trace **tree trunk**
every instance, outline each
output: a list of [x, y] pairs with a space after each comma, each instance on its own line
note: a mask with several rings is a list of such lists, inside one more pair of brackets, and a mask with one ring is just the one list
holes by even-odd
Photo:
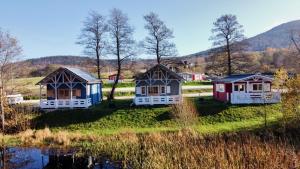
[[120, 50], [120, 46], [119, 39], [120, 38], [116, 37], [117, 55], [118, 68], [116, 78], [112, 87], [112, 89], [110, 93], [110, 97], [109, 95], [108, 101], [110, 102], [114, 99], [114, 95], [115, 89], [118, 83], [121, 71], [121, 65]]
[[5, 132], [5, 123], [4, 125], [5, 121], [4, 107], [3, 100], [3, 88], [1, 85], [0, 90], [0, 95], [1, 109], [0, 107], [1, 111], [2, 125], [2, 131], [4, 135]]
[[[160, 64], [160, 60], [161, 59], [159, 54], [159, 41], [158, 40], [156, 41], [156, 56], [157, 56], [157, 63]], [[156, 38], [157, 39], [157, 38]]]
[[228, 57], [228, 74], [227, 72], [228, 76], [232, 74], [232, 70], [231, 67], [232, 69], [231, 64], [231, 53], [230, 49], [229, 40], [230, 39], [226, 38], [226, 49]]
[[118, 68], [116, 78], [114, 84], [113, 84], [111, 92], [108, 100], [109, 100], [110, 103], [114, 98], [114, 95], [115, 89], [118, 83], [121, 71], [121, 64], [118, 63]]

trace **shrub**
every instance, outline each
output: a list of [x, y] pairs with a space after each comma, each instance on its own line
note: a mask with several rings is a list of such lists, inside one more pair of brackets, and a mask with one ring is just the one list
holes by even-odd
[[171, 106], [171, 113], [173, 118], [184, 125], [192, 124], [196, 122], [198, 114], [198, 112], [194, 102], [188, 99], [184, 99], [181, 104], [176, 104]]

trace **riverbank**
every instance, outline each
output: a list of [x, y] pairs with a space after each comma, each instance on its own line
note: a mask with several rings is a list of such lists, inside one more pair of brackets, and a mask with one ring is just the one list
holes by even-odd
[[[47, 113], [33, 114], [31, 117], [31, 127], [29, 133], [33, 134], [38, 131], [42, 131], [46, 128], [53, 133], [71, 133], [81, 137], [93, 136], [91, 137], [110, 135], [115, 135], [128, 132], [138, 134], [164, 132], [175, 132], [179, 131], [183, 128], [189, 128], [203, 135], [215, 134], [231, 132], [236, 132], [248, 130], [258, 129], [263, 127], [265, 123], [265, 111], [267, 114], [267, 125], [274, 124], [281, 120], [282, 116], [280, 104], [260, 105], [231, 105], [215, 101], [210, 97], [202, 98], [189, 98], [197, 112], [197, 115], [191, 124], [183, 124], [172, 116], [173, 107], [169, 106], [139, 107], [130, 107], [132, 100], [115, 100], [116, 108], [110, 108], [107, 101], [103, 101], [100, 105], [94, 106], [89, 109], [58, 110]], [[12, 139], [20, 140], [20, 135], [8, 136]]]

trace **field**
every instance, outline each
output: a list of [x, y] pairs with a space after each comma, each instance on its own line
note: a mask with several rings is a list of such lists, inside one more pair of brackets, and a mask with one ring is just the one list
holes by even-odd
[[[129, 130], [139, 133], [148, 132], [181, 130], [181, 125], [172, 116], [172, 108], [168, 106], [144, 107], [130, 107], [132, 100], [117, 100], [116, 103], [117, 107], [113, 109], [109, 108], [106, 101], [99, 105], [95, 106], [88, 110], [73, 110], [57, 111], [40, 115], [35, 117], [35, 126], [38, 130], [47, 127], [54, 131], [64, 130], [72, 132], [78, 132], [86, 134], [93, 134], [97, 135], [108, 134], [114, 134]], [[229, 105], [212, 100], [212, 98], [208, 97], [203, 100], [199, 100], [198, 98], [191, 98], [191, 101], [194, 102], [198, 111], [198, 116], [196, 122], [186, 127], [190, 127], [201, 133], [206, 134], [238, 131], [244, 129], [260, 128], [264, 123], [264, 110], [268, 113], [267, 118], [268, 124], [275, 122], [281, 117], [280, 106], [276, 104], [264, 106], [260, 105], [248, 106], [237, 106]]]
[[[254, 169], [277, 168], [298, 168], [300, 164], [299, 145], [299, 128], [281, 128], [282, 114], [280, 104], [260, 105], [230, 105], [215, 101], [210, 97], [204, 98], [189, 98], [188, 102], [194, 104], [197, 115], [193, 122], [183, 123], [173, 116], [174, 107], [166, 106], [144, 107], [130, 107], [131, 100], [115, 100], [116, 108], [110, 108], [106, 101], [89, 109], [73, 110], [59, 110], [47, 113], [39, 113], [31, 115], [32, 123], [31, 129], [14, 135], [7, 135], [4, 140], [8, 146], [27, 146], [54, 147], [63, 150], [70, 148], [78, 150], [76, 157], [83, 157], [92, 156], [96, 158], [103, 157], [108, 158], [121, 164], [123, 168], [144, 168], [148, 169], [173, 168], [220, 168], [245, 168]], [[267, 116], [265, 127], [265, 112]]]

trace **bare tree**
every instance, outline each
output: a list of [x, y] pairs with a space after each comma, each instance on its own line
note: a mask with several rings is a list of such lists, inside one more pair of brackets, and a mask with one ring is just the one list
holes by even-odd
[[175, 44], [170, 42], [169, 40], [173, 38], [174, 38], [173, 33], [173, 31], [168, 28], [167, 27], [163, 21], [159, 19], [158, 15], [152, 12], [151, 13], [145, 16], [144, 17], [144, 18], [146, 22], [145, 29], [148, 30], [148, 35], [145, 39], [145, 40], [142, 44], [142, 45], [145, 49], [147, 53], [148, 54], [152, 55], [156, 55], [157, 63], [160, 64], [161, 62], [162, 57], [171, 56], [172, 56], [176, 55], [177, 51], [176, 50]]
[[104, 16], [103, 16], [98, 13], [94, 11], [93, 11], [89, 13], [89, 15], [84, 22], [84, 27], [81, 31], [81, 35], [79, 36], [79, 40], [77, 43], [81, 45], [84, 45], [85, 47], [84, 53], [88, 55], [91, 55], [96, 57], [97, 75], [100, 80], [101, 76], [100, 70], [101, 72], [100, 64], [101, 60], [101, 56], [106, 44], [106, 40], [105, 35], [106, 34], [108, 29]]
[[1, 104], [0, 104], [2, 124], [2, 130], [4, 133], [5, 125], [5, 114], [4, 109], [6, 97], [5, 98], [6, 85], [9, 80], [10, 76], [9, 75], [11, 70], [11, 66], [12, 64], [15, 60], [18, 55], [20, 55], [21, 51], [22, 51], [16, 38], [12, 36], [8, 33], [4, 32], [0, 29], [0, 100]]
[[297, 34], [293, 31], [291, 31], [291, 38], [290, 36], [292, 43], [300, 55], [300, 47], [299, 43], [300, 39], [299, 41], [300, 37], [300, 34], [299, 33]]
[[217, 21], [213, 23], [214, 26], [212, 30], [211, 30], [213, 34], [210, 38], [210, 40], [213, 40], [213, 44], [218, 50], [215, 51], [220, 52], [222, 53], [225, 52], [227, 55], [227, 74], [230, 75], [232, 74], [232, 53], [241, 48], [241, 44], [237, 42], [242, 42], [240, 41], [244, 40], [243, 29], [242, 25], [239, 24], [235, 15], [228, 14], [222, 16], [216, 20]]
[[111, 9], [110, 17], [108, 23], [109, 32], [111, 37], [110, 47], [109, 48], [109, 52], [117, 58], [117, 73], [115, 81], [112, 87], [111, 92], [108, 98], [110, 102], [114, 99], [114, 95], [115, 89], [118, 83], [122, 70], [122, 65], [124, 61], [135, 55], [134, 48], [135, 41], [133, 39], [133, 27], [128, 23], [128, 19], [127, 15], [122, 12], [121, 10], [117, 9], [113, 9], [112, 11]]

